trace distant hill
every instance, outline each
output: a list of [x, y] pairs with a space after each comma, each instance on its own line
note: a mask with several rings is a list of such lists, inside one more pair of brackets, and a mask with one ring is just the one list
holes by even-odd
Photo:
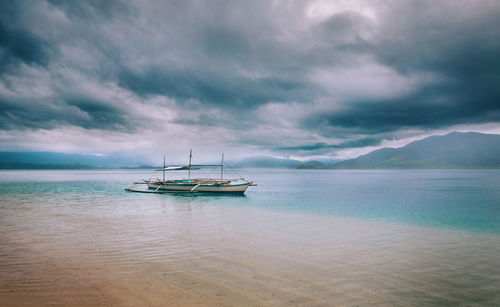
[[15, 169], [19, 170], [24, 169], [77, 169], [98, 169], [103, 167], [99, 167], [83, 164], [74, 163], [72, 164], [63, 164], [59, 163], [47, 164], [22, 163], [13, 162], [1, 163], [0, 161], [0, 169], [15, 170]]
[[[333, 159], [323, 159], [303, 161], [260, 156], [248, 158], [238, 161], [231, 161], [227, 163], [233, 168], [270, 168], [293, 169], [500, 169], [500, 135], [475, 133], [471, 132], [465, 133], [454, 132], [446, 135], [429, 137], [409, 144], [400, 148], [383, 148], [354, 159], [340, 161]], [[123, 155], [107, 155], [73, 154], [46, 152], [0, 152], [0, 169], [85, 169], [108, 168], [153, 168], [153, 166], [146, 166], [140, 158]]]
[[333, 159], [329, 159], [321, 158], [323, 159], [311, 160], [310, 160], [303, 162], [296, 167], [298, 169], [328, 169], [332, 168], [334, 164], [338, 163], [343, 160]]
[[295, 168], [303, 162], [301, 161], [290, 159], [284, 159], [269, 157], [257, 156], [259, 157], [254, 157], [248, 158], [235, 162], [230, 163], [231, 167], [238, 168]]
[[325, 169], [329, 168], [329, 165], [326, 164], [319, 161], [314, 160], [310, 160], [300, 164], [295, 168], [300, 169]]
[[465, 133], [454, 132], [446, 135], [438, 136], [433, 136], [417, 141], [411, 143], [401, 148], [383, 148], [369, 153], [354, 159], [347, 160], [336, 164], [330, 167], [336, 169], [496, 169], [500, 168], [500, 135], [484, 134], [471, 132]]
[[83, 154], [77, 154], [50, 152], [0, 152], [0, 168], [5, 169], [49, 169], [72, 168], [76, 169], [91, 168], [116, 168], [126, 166], [131, 167], [140, 166], [145, 163], [136, 158], [123, 155], [105, 155]]
[[[154, 166], [146, 165], [138, 159], [130, 158], [126, 156], [109, 155], [73, 154], [50, 152], [0, 152], [0, 169], [93, 169], [112, 168], [135, 169], [144, 169], [157, 168], [160, 166]], [[227, 164], [233, 168], [275, 168], [290, 169], [303, 168], [307, 169], [316, 168], [328, 168], [329, 165], [338, 161], [334, 159], [322, 159], [322, 162], [311, 160], [306, 162], [292, 159], [285, 159], [261, 156], [247, 158], [239, 161], [228, 161]], [[212, 163], [217, 164], [218, 160]]]
[[271, 168], [294, 169], [324, 169], [328, 168], [332, 165], [340, 161], [336, 159], [327, 159], [311, 160], [303, 161], [291, 159], [286, 159], [261, 156], [246, 158], [242, 160], [229, 162], [230, 166], [236, 168]]
[[344, 161], [344, 159], [326, 158], [316, 158], [318, 159], [310, 160], [308, 161], [317, 161], [323, 164], [328, 166], [331, 165], [335, 164], [339, 162]]

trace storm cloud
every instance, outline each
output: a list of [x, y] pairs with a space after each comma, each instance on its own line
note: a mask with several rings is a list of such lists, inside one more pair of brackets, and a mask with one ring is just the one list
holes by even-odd
[[[151, 152], [173, 150], [167, 146], [186, 147], [195, 145], [210, 152], [222, 147], [236, 156], [263, 154], [291, 156], [335, 156], [345, 150], [377, 147], [396, 139], [409, 139], [452, 129], [500, 132], [500, 2], [484, 1], [244, 1], [237, 2], [217, 1], [3, 1], [0, 6], [0, 146], [13, 150], [33, 149], [102, 152], [121, 151]], [[23, 142], [15, 141], [24, 136], [32, 142]], [[48, 144], [44, 135], [52, 135]]]

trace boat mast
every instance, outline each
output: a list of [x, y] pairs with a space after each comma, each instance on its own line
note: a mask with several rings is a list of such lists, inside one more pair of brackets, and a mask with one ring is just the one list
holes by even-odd
[[190, 180], [191, 165], [192, 155], [192, 149], [190, 149], [189, 163], [188, 166], [188, 180]]
[[165, 161], [165, 156], [164, 154], [163, 161], [163, 182], [165, 182], [165, 166], [166, 168]]
[[224, 153], [222, 153], [221, 168], [221, 180], [223, 180], [223, 175], [224, 159]]

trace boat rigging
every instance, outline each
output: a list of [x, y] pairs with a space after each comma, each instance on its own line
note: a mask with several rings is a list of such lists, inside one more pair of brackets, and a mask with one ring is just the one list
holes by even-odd
[[[230, 194], [244, 194], [249, 186], [256, 186], [253, 181], [249, 181], [244, 178], [230, 179], [224, 179], [224, 154], [222, 154], [221, 164], [192, 164], [192, 150], [190, 150], [188, 165], [178, 165], [170, 166], [166, 165], [164, 155], [163, 164], [163, 168], [155, 171], [162, 171], [163, 175], [162, 180], [158, 179], [151, 179], [135, 182], [129, 187], [125, 191], [147, 193], [207, 193]], [[212, 178], [191, 178], [191, 170], [196, 170], [202, 167], [220, 167], [220, 179]], [[165, 172], [170, 171], [176, 171], [179, 170], [188, 170], [188, 179], [165, 179]], [[149, 190], [141, 190], [135, 189], [135, 185], [146, 184]]]

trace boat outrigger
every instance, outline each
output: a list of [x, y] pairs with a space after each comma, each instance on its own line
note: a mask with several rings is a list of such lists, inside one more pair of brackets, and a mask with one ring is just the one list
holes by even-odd
[[[139, 181], [124, 190], [127, 190], [125, 191], [147, 193], [157, 193], [161, 194], [166, 193], [198, 193], [202, 192], [209, 193], [236, 194], [244, 194], [246, 190], [249, 186], [257, 186], [254, 183], [243, 178], [231, 179], [224, 179], [224, 154], [222, 154], [222, 159], [220, 164], [192, 164], [192, 149], [190, 153], [188, 165], [176, 166], [166, 166], [164, 156], [163, 168], [155, 171], [161, 171], [163, 175], [162, 181], [158, 178]], [[220, 167], [220, 178], [191, 178], [191, 170], [201, 169], [199, 167]], [[165, 171], [174, 171], [177, 170], [188, 170], [188, 179], [173, 179], [165, 180]], [[146, 184], [149, 190], [139, 190], [134, 188], [135, 186], [141, 184]]]

